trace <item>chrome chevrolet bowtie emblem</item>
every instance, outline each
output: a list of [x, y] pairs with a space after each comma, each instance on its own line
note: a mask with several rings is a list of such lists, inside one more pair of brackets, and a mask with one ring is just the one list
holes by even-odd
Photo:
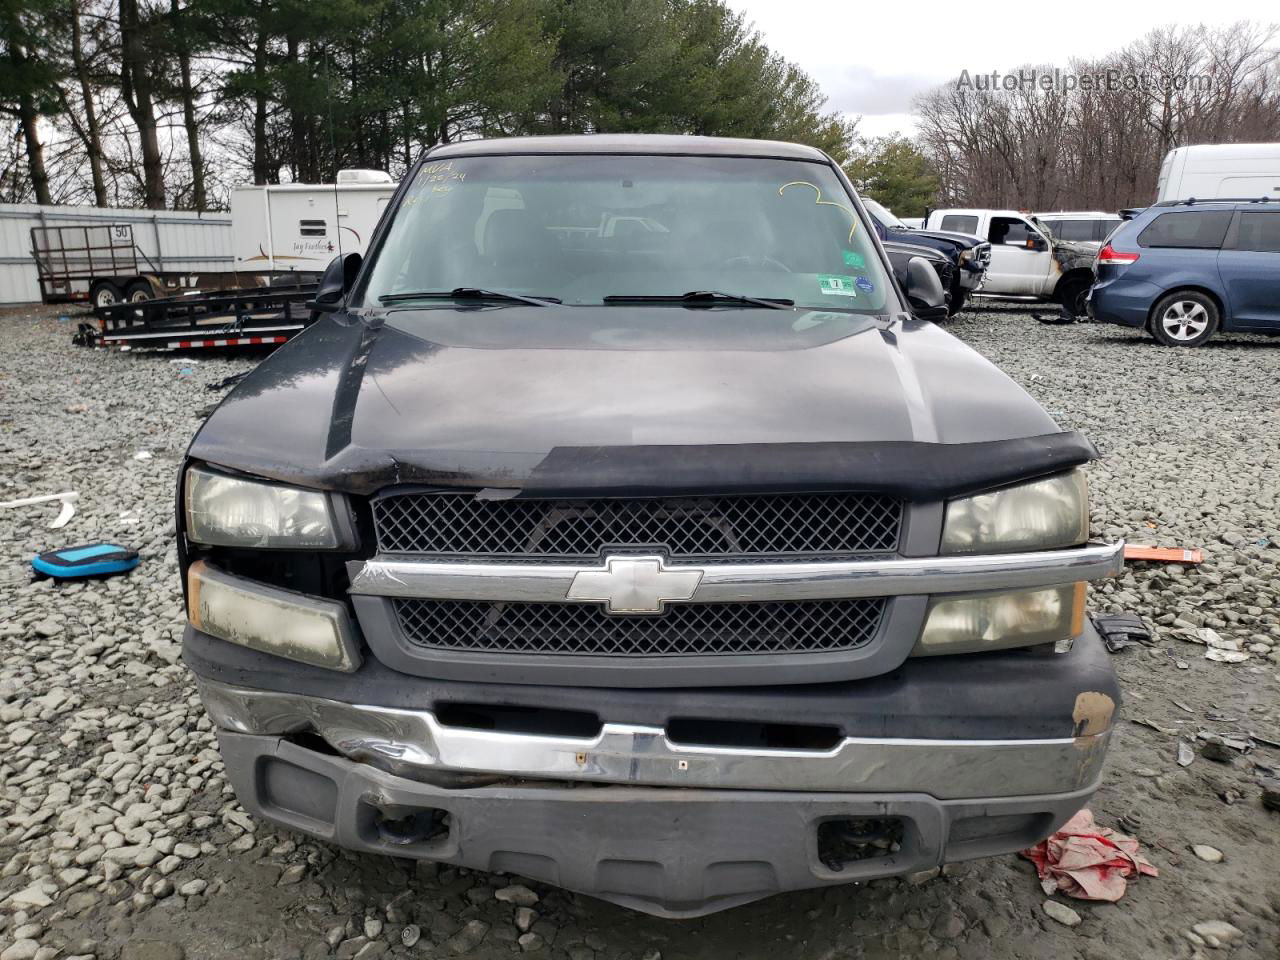
[[702, 570], [691, 568], [666, 568], [661, 557], [611, 557], [606, 559], [603, 569], [579, 571], [574, 577], [566, 596], [571, 600], [605, 602], [610, 613], [662, 613], [667, 602], [691, 600], [703, 575]]

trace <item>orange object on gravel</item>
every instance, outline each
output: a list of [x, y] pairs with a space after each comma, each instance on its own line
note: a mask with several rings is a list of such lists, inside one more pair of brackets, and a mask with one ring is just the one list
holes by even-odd
[[1171, 548], [1128, 545], [1124, 548], [1124, 559], [1129, 560], [1139, 560], [1177, 563], [1198, 564], [1203, 562], [1203, 552], [1198, 548]]

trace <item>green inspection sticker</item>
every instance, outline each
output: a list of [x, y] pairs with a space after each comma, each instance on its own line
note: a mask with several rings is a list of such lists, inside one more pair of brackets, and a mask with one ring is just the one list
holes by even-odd
[[866, 264], [865, 259], [862, 255], [854, 251], [847, 250], [843, 250], [843, 261], [845, 265], [858, 269], [865, 269]]
[[817, 279], [821, 294], [826, 295], [838, 295], [852, 297], [857, 297], [855, 281], [853, 277], [837, 275], [818, 275]]

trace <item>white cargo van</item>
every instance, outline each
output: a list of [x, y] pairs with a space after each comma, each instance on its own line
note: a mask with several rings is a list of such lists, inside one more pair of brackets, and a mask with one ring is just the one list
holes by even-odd
[[234, 188], [231, 199], [232, 243], [236, 271], [272, 275], [287, 272], [320, 273], [338, 253], [365, 253], [371, 234], [396, 187], [388, 173], [372, 170], [341, 170], [334, 185], [303, 184], [253, 185]]
[[1172, 149], [1163, 162], [1159, 176], [1157, 202], [1194, 199], [1280, 197], [1280, 143], [1264, 144], [1224, 144], [1187, 146]]

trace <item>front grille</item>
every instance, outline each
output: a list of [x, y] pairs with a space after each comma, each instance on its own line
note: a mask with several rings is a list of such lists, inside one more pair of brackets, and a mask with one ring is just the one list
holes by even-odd
[[897, 550], [902, 517], [902, 501], [875, 494], [746, 495], [713, 497], [550, 500], [481, 500], [471, 493], [413, 493], [375, 499], [373, 509], [380, 552], [476, 558], [546, 558], [596, 560], [606, 548], [653, 549], [679, 560], [750, 559], [824, 559]]
[[397, 618], [406, 640], [421, 647], [444, 650], [624, 657], [676, 657], [729, 655], [814, 653], [851, 650], [869, 643], [875, 635], [887, 606], [885, 597], [815, 601], [700, 604], [670, 604], [664, 614], [619, 616], [607, 613], [602, 605], [578, 604], [399, 599], [394, 601]]

